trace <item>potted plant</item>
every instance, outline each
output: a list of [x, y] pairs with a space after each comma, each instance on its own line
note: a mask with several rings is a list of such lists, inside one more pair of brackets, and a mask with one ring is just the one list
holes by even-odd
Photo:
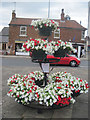
[[53, 33], [51, 32], [55, 30], [58, 28], [58, 23], [53, 20], [47, 19], [42, 19], [38, 20], [33, 20], [31, 24], [33, 28], [34, 26], [36, 31], [38, 28], [39, 32], [39, 35], [42, 36], [49, 36]]

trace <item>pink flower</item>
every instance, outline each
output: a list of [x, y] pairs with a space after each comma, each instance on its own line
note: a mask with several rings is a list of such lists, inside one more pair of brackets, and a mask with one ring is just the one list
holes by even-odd
[[10, 89], [9, 93], [12, 92], [12, 89]]
[[19, 97], [19, 95], [16, 96]]

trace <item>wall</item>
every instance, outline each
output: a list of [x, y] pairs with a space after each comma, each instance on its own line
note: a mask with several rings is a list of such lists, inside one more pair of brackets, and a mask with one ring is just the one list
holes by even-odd
[[[12, 25], [10, 25], [9, 28], [9, 45], [11, 46], [12, 44], [12, 50], [15, 50], [15, 40], [20, 40], [18, 39], [25, 40], [29, 40], [31, 38], [35, 39], [40, 38], [44, 39], [44, 37], [43, 36], [39, 36], [38, 31], [35, 31], [35, 29], [29, 26], [27, 26], [27, 36], [22, 37], [21, 35], [20, 37], [20, 26]], [[61, 28], [60, 31], [60, 38], [61, 40], [66, 41], [72, 40], [71, 41], [71, 42], [75, 42], [78, 43], [79, 42], [80, 43], [84, 41], [81, 41], [81, 30], [73, 29]], [[49, 40], [54, 40], [55, 41], [60, 39], [55, 39], [54, 38], [54, 32], [52, 32], [52, 34], [49, 38]]]

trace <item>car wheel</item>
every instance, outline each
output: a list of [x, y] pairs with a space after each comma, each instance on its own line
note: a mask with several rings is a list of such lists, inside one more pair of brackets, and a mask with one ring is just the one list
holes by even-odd
[[78, 66], [77, 65], [76, 61], [71, 61], [70, 64], [71, 68], [72, 67]]

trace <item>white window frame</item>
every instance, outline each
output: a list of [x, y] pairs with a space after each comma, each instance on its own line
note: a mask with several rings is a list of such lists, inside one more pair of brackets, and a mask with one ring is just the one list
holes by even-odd
[[[25, 26], [20, 26], [20, 36], [27, 36], [27, 27]], [[26, 34], [21, 34], [22, 31], [26, 32], [24, 33]], [[25, 27], [25, 30], [22, 30], [23, 27]]]
[[[59, 39], [60, 39], [60, 29], [58, 29], [54, 31], [54, 38]], [[59, 34], [59, 37], [55, 37], [55, 34]], [[58, 30], [58, 31], [57, 32], [57, 30]]]
[[86, 31], [82, 31], [81, 34], [81, 40], [84, 40], [85, 32]]

